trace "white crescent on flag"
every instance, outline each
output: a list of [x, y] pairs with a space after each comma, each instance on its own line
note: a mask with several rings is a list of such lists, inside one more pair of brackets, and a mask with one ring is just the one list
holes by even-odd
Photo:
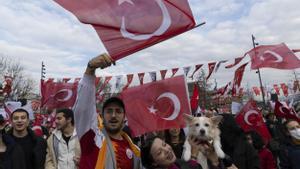
[[[62, 89], [56, 93], [53, 97], [56, 99], [54, 100], [61, 102], [65, 102], [69, 100], [73, 95], [73, 91], [70, 89]], [[67, 92], [67, 95], [63, 98], [55, 98], [55, 96], [56, 96], [61, 93], [65, 93], [63, 92]]]
[[180, 112], [180, 108], [181, 108], [180, 102], [178, 98], [175, 94], [168, 92], [162, 94], [155, 100], [157, 101], [162, 98], [166, 98], [170, 99], [173, 103], [174, 107], [174, 110], [170, 116], [165, 118], [161, 118], [169, 121], [176, 119], [178, 116]]
[[[120, 30], [121, 33], [124, 38], [127, 38], [138, 41], [145, 40], [149, 39], [154, 36], [159, 36], [165, 33], [171, 25], [171, 18], [167, 8], [166, 7], [162, 0], [155, 0], [161, 9], [162, 10], [163, 18], [162, 24], [160, 26], [156, 31], [150, 34], [140, 34], [138, 35], [128, 32], [125, 25], [125, 18], [126, 17], [122, 16], [122, 22]], [[132, 4], [134, 3], [130, 0], [121, 0], [122, 2], [119, 1], [119, 4], [121, 4], [125, 1], [130, 3]]]
[[276, 60], [272, 62], [278, 63], [283, 62], [283, 57], [277, 53], [273, 51], [267, 50], [266, 50], [263, 55], [260, 56], [260, 60], [264, 61], [265, 60], [264, 56], [266, 55], [264, 54], [270, 54], [276, 58]]
[[252, 126], [253, 124], [249, 122], [249, 116], [253, 114], [260, 114], [256, 111], [254, 110], [250, 110], [246, 112], [244, 116], [244, 120], [247, 124]]

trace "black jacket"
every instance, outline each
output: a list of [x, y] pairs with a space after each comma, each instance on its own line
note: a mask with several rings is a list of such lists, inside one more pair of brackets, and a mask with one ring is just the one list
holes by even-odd
[[281, 145], [281, 150], [279, 156], [280, 162], [279, 166], [280, 164], [281, 169], [299, 169], [300, 167], [300, 145], [297, 145], [291, 142], [284, 144]]
[[[30, 137], [31, 137], [34, 143], [33, 154], [33, 164], [34, 168], [32, 169], [44, 169], [44, 167], [46, 156], [46, 151], [47, 145], [46, 141], [42, 138], [41, 137], [37, 137], [32, 130], [28, 128], [28, 133]], [[12, 137], [13, 133], [13, 129], [12, 129], [8, 132]]]
[[233, 162], [237, 167], [239, 169], [260, 169], [259, 157], [258, 154], [252, 145], [249, 144], [246, 139], [245, 135], [243, 131], [237, 124], [232, 114], [223, 114], [223, 120], [221, 124], [220, 123], [221, 137], [222, 147], [224, 152], [232, 158]]
[[25, 158], [21, 147], [15, 143], [15, 141], [9, 135], [3, 134], [2, 136], [4, 144], [6, 145], [6, 150], [0, 158], [0, 169], [25, 169]]

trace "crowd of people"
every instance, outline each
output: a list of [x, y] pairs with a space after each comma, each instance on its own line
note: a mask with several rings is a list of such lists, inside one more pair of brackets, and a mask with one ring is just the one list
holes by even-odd
[[[196, 138], [188, 137], [184, 129], [175, 128], [146, 134], [137, 138], [132, 138], [128, 127], [125, 122], [126, 118], [126, 110], [123, 101], [117, 97], [111, 97], [103, 103], [101, 113], [97, 115], [95, 95], [95, 69], [100, 68], [106, 68], [113, 63], [108, 55], [104, 54], [90, 60], [83, 77], [78, 87], [77, 99], [73, 109], [60, 109], [56, 111], [56, 129], [50, 132], [44, 132], [46, 137], [37, 136], [30, 126], [29, 113], [24, 109], [16, 109], [11, 114], [11, 126], [8, 126], [0, 114], [0, 169], [115, 169], [199, 169], [203, 168], [196, 158], [200, 149], [207, 158], [209, 169], [300, 169], [300, 125], [296, 120], [284, 119], [276, 119], [273, 113], [269, 112], [265, 120], [272, 138], [267, 145], [256, 131], [252, 131], [245, 133], [238, 125], [235, 120], [234, 115], [228, 112], [207, 112], [203, 115], [210, 117], [217, 114], [223, 116], [222, 122], [218, 125], [221, 132], [221, 140], [222, 148], [226, 155], [222, 160], [215, 155], [213, 146], [209, 143], [200, 142]], [[192, 151], [191, 159], [187, 161], [182, 159], [183, 146], [186, 139], [190, 143]], [[48, 126], [47, 130], [53, 130]]]

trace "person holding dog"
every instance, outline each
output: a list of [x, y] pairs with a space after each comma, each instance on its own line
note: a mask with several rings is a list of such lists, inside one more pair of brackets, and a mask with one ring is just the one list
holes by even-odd
[[[189, 141], [191, 145], [192, 149], [192, 156], [191, 160], [187, 162], [183, 160], [176, 158], [175, 154], [171, 146], [165, 142], [160, 138], [157, 136], [152, 136], [147, 138], [141, 148], [141, 157], [143, 166], [147, 169], [198, 169], [202, 169], [201, 165], [197, 163], [196, 159], [200, 148], [200, 143], [194, 138], [189, 138]], [[218, 157], [213, 153], [213, 149], [211, 145], [206, 145], [208, 146], [204, 146], [206, 150], [206, 154], [209, 162], [210, 169], [222, 169], [224, 168], [223, 164], [219, 161]]]

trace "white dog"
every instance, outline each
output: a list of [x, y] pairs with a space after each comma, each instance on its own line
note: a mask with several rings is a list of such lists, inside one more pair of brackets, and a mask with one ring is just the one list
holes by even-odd
[[[184, 144], [183, 157], [184, 160], [187, 161], [191, 159], [191, 146], [189, 143], [188, 139], [191, 137], [197, 138], [197, 140], [204, 142], [212, 143], [214, 150], [216, 154], [219, 158], [224, 158], [225, 154], [221, 148], [220, 137], [220, 131], [218, 127], [218, 125], [222, 119], [222, 116], [214, 116], [210, 118], [206, 117], [194, 117], [190, 115], [185, 114], [185, 118], [189, 129], [187, 137]], [[200, 151], [197, 157], [197, 162], [201, 165], [203, 169], [208, 169], [207, 159], [205, 155]]]

